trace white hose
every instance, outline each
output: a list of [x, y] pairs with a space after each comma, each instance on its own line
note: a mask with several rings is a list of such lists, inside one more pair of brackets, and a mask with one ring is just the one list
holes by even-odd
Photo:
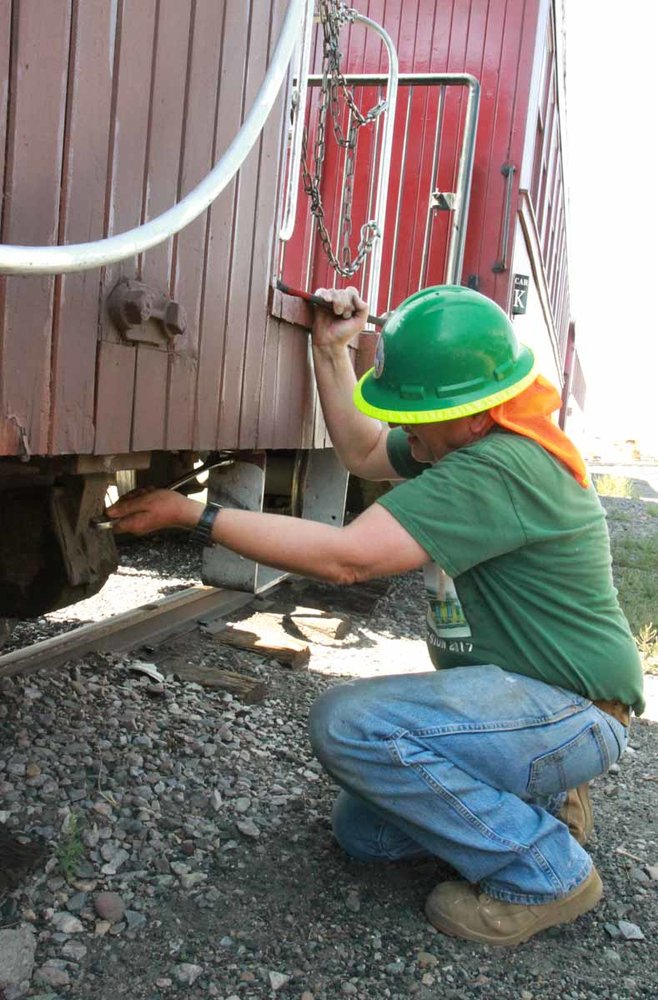
[[108, 265], [139, 254], [163, 242], [197, 218], [218, 196], [234, 177], [258, 138], [274, 104], [284, 79], [305, 19], [304, 11], [307, 0], [290, 0], [279, 38], [264, 80], [245, 120], [234, 140], [211, 172], [182, 200], [158, 217], [129, 231], [90, 243], [37, 247], [0, 245], [0, 274], [57, 274], [88, 270]]

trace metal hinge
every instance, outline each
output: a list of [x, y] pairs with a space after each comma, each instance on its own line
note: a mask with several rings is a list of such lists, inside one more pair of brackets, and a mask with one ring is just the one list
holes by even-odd
[[453, 211], [455, 207], [457, 198], [457, 194], [452, 192], [442, 192], [438, 190], [431, 191], [430, 202], [430, 210]]

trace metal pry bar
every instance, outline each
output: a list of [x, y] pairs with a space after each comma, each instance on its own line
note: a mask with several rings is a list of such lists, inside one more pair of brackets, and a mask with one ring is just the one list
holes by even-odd
[[[330, 311], [332, 310], [332, 304], [328, 301], [321, 297], [289, 286], [277, 279], [276, 286], [277, 290], [285, 294], [300, 298], [310, 303], [324, 308]], [[388, 318], [387, 316], [377, 316], [368, 314], [367, 318], [367, 322], [375, 326], [382, 327]]]
[[[217, 453], [214, 453], [199, 466], [189, 471], [172, 482], [167, 484], [164, 489], [173, 491], [203, 473], [222, 465], [229, 464], [231, 459], [225, 455], [217, 458]], [[110, 530], [113, 525], [114, 521], [105, 514], [100, 517], [92, 519], [91, 524], [93, 528], [100, 530]]]

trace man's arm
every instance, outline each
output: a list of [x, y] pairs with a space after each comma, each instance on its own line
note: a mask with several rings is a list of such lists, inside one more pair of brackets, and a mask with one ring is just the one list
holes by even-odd
[[[430, 559], [427, 553], [383, 506], [375, 503], [347, 526], [340, 528], [290, 516], [222, 508], [214, 522], [211, 540], [245, 557], [285, 571], [334, 583], [348, 584], [419, 568]], [[165, 489], [127, 495], [107, 510], [118, 532], [142, 534], [173, 527], [193, 529], [201, 516], [203, 505], [180, 494]]]
[[332, 443], [342, 462], [350, 472], [366, 480], [390, 480], [399, 478], [388, 457], [386, 444], [388, 429], [385, 425], [357, 410], [352, 399], [356, 380], [347, 344], [365, 327], [368, 308], [354, 287], [340, 290], [318, 289], [315, 293], [333, 304], [333, 313], [327, 309], [316, 308], [312, 336], [314, 367], [322, 410]]

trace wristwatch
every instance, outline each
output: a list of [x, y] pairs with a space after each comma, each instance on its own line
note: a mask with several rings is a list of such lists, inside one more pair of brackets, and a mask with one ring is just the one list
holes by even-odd
[[220, 510], [224, 508], [220, 504], [213, 502], [208, 502], [205, 507], [197, 524], [191, 533], [189, 539], [191, 542], [206, 546], [212, 545], [211, 535], [214, 522]]

